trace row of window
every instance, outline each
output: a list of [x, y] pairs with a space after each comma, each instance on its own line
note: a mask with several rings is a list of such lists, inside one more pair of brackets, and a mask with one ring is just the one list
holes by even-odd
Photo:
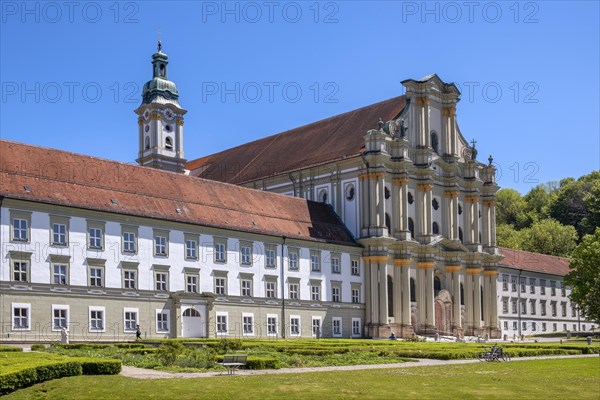
[[[12, 329], [16, 331], [24, 331], [31, 330], [31, 305], [24, 303], [12, 303]], [[67, 305], [52, 305], [50, 319], [51, 327], [52, 331], [59, 331], [63, 329], [68, 329], [70, 322], [70, 307]], [[87, 328], [89, 332], [106, 332], [106, 309], [102, 306], [88, 306], [88, 324]], [[136, 308], [123, 308], [123, 320], [122, 331], [125, 333], [134, 333], [139, 325], [139, 310]], [[156, 309], [155, 314], [155, 327], [156, 333], [168, 333], [170, 330], [170, 314], [169, 310]]]
[[[69, 264], [52, 263], [51, 283], [55, 285], [69, 285]], [[105, 266], [92, 266], [88, 267], [89, 275], [89, 286], [93, 288], [105, 288]], [[29, 263], [24, 261], [14, 261], [12, 274], [14, 282], [23, 283], [29, 283]], [[138, 290], [138, 271], [134, 269], [122, 269], [122, 289]], [[154, 271], [154, 290], [165, 292], [170, 291], [168, 269]], [[199, 293], [199, 272], [195, 270], [187, 270], [185, 274], [185, 291], [189, 293]], [[214, 284], [214, 293], [218, 295], [228, 295], [228, 279], [224, 271], [215, 271]], [[240, 280], [240, 296], [245, 297], [254, 297], [253, 288], [253, 274], [243, 274]], [[265, 298], [277, 298], [277, 276], [266, 277], [265, 286]], [[299, 278], [289, 278], [295, 281], [288, 283], [288, 298], [294, 300], [300, 300], [300, 287]], [[321, 301], [321, 280], [311, 280], [310, 301]], [[330, 302], [342, 302], [341, 282], [332, 283]], [[352, 283], [351, 294], [351, 303], [360, 303], [360, 283]]]
[[[538, 329], [538, 322], [531, 322], [521, 321], [521, 330], [525, 331], [529, 330], [535, 333]], [[547, 322], [540, 322], [541, 332], [547, 332]], [[517, 332], [518, 328], [518, 322], [513, 320], [512, 325], [512, 330]], [[504, 321], [503, 325], [504, 331], [509, 330], [509, 321]], [[558, 323], [552, 323], [553, 333], [558, 331]], [[568, 324], [563, 322], [562, 327], [562, 331], [568, 331]], [[573, 323], [571, 331], [577, 331], [577, 324]], [[582, 331], [586, 331], [586, 324], [581, 325]]]
[[[311, 319], [310, 331], [312, 336], [319, 337], [322, 335], [327, 335], [327, 330], [331, 329], [331, 336], [340, 338], [343, 334], [343, 317], [332, 317], [330, 321], [330, 327], [323, 325], [322, 318], [313, 316]], [[223, 336], [235, 333], [240, 333], [233, 329], [230, 325], [229, 317], [227, 312], [216, 312], [216, 332], [218, 336]], [[256, 335], [254, 313], [243, 313], [241, 321], [241, 333], [245, 336], [252, 336]], [[288, 325], [285, 330], [290, 336], [301, 336], [303, 332], [301, 316], [297, 315], [290, 315]], [[266, 331], [267, 335], [272, 336], [278, 335], [280, 331], [279, 322], [279, 316], [276, 314], [266, 314]], [[361, 337], [362, 322], [360, 318], [351, 318], [351, 335], [354, 337]]]
[[[536, 302], [537, 304], [537, 299], [529, 299], [529, 301], [525, 299], [520, 299], [520, 314], [527, 314], [527, 304], [529, 303], [529, 309], [530, 315], [536, 315], [537, 309]], [[546, 300], [540, 300], [539, 308], [541, 316], [546, 316], [547, 312], [547, 304]], [[518, 299], [511, 299], [511, 314], [517, 314], [519, 301]], [[503, 298], [502, 303], [502, 310], [504, 314], [509, 313], [509, 298]], [[555, 317], [557, 316], [557, 301], [551, 301], [550, 303], [551, 315]], [[567, 302], [561, 302], [560, 304], [562, 317], [567, 317]], [[571, 303], [571, 317], [576, 317], [576, 307]]]
[[[513, 275], [503, 274], [502, 279], [502, 291], [509, 291], [509, 281], [510, 283], [510, 291], [515, 292], [519, 290], [522, 293], [527, 293], [527, 286], [529, 286], [529, 294], [537, 294], [537, 278], [531, 277], [529, 278], [529, 285], [527, 285], [527, 278], [521, 277], [518, 285], [517, 286], [518, 277]], [[547, 286], [546, 283], [546, 279], [540, 279], [539, 280], [540, 295], [545, 295]], [[556, 280], [550, 280], [550, 296], [556, 296], [557, 282]], [[559, 282], [561, 285], [561, 296], [566, 298], [566, 287], [563, 282]]]
[[[16, 216], [12, 218], [12, 241], [29, 241], [29, 228], [30, 222], [25, 212], [13, 212]], [[64, 217], [51, 217], [51, 220], [59, 219], [59, 221], [51, 222], [51, 245], [68, 246], [68, 219]], [[104, 246], [104, 222], [88, 222], [88, 248], [102, 250]], [[137, 227], [124, 227], [122, 229], [122, 252], [136, 254], [138, 249], [137, 240]], [[154, 256], [168, 256], [169, 236], [167, 231], [154, 230]], [[185, 258], [189, 260], [199, 260], [199, 235], [185, 234]], [[215, 238], [213, 246], [213, 258], [216, 263], [227, 263], [227, 240]], [[250, 266], [254, 263], [253, 250], [253, 243], [241, 241], [239, 252], [241, 264]], [[265, 268], [276, 268], [276, 244], [265, 244]], [[296, 248], [288, 248], [288, 269], [293, 270], [299, 270], [300, 250]], [[310, 255], [311, 271], [321, 271], [321, 251], [311, 250]], [[332, 273], [341, 274], [342, 271], [339, 254], [333, 254], [330, 259]], [[358, 258], [352, 258], [350, 268], [351, 275], [360, 275], [359, 262]]]

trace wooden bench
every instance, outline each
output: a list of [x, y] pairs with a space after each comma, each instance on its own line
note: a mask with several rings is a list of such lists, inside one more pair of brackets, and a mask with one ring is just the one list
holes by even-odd
[[246, 365], [247, 358], [247, 354], [227, 354], [223, 356], [223, 362], [220, 364], [228, 368], [228, 375], [234, 374], [235, 370], [239, 369], [241, 367]]

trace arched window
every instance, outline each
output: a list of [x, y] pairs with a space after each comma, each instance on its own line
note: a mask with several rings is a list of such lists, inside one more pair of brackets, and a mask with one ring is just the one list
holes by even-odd
[[388, 305], [388, 317], [392, 317], [394, 316], [393, 311], [393, 298], [394, 294], [393, 281], [391, 276], [387, 274], [387, 285]]
[[413, 219], [409, 217], [408, 220], [408, 228], [411, 234], [411, 237], [414, 237], [414, 223]]
[[463, 211], [462, 207], [459, 203], [458, 205], [458, 214], [461, 215]]
[[389, 190], [388, 187], [385, 187], [384, 189], [384, 193], [385, 199], [389, 199], [391, 195]]
[[439, 203], [435, 197], [432, 201], [432, 206], [434, 210], [438, 210], [439, 208]]
[[346, 186], [346, 198], [348, 201], [352, 201], [354, 199], [355, 195], [355, 190], [354, 185], [350, 184]]
[[410, 278], [410, 301], [412, 302], [416, 302], [416, 295], [415, 286], [415, 282], [414, 278]]
[[459, 239], [462, 244], [463, 241], [463, 232], [461, 227], [459, 227]]
[[387, 228], [388, 231], [388, 235], [391, 234], [391, 221], [390, 217], [388, 213], [386, 213], [385, 216], [385, 224]]
[[182, 316], [187, 317], [200, 317], [200, 313], [196, 310], [192, 308], [188, 308], [183, 312]]
[[436, 297], [438, 295], [441, 290], [441, 281], [439, 276], [436, 276], [435, 275], [433, 285], [434, 283], [434, 297]]
[[462, 282], [460, 285], [460, 304], [463, 305], [464, 305], [464, 288]]
[[481, 302], [480, 307], [481, 305], [480, 311], [481, 309], [481, 314], [480, 316], [481, 320], [484, 320], [484, 306], [483, 299], [484, 299], [483, 295], [484, 295], [483, 291], [483, 287], [481, 286], [480, 285], [481, 296], [480, 298]]
[[436, 154], [439, 154], [439, 148], [438, 150], [439, 145], [439, 141], [437, 133], [434, 131], [432, 131], [431, 134], [431, 146], [433, 150]]
[[437, 222], [433, 222], [432, 227], [432, 233], [435, 234], [439, 234], [439, 226]]
[[413, 196], [411, 192], [408, 192], [407, 199], [407, 200], [409, 204], [413, 204], [414, 200]]
[[173, 149], [173, 146], [171, 137], [166, 137], [165, 142], [165, 148], [171, 150]]
[[144, 147], [146, 150], [150, 149], [150, 137], [148, 136], [145, 137], [145, 142]]

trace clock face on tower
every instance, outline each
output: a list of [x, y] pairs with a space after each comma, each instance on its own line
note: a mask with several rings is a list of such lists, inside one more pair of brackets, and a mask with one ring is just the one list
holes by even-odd
[[165, 117], [167, 120], [171, 120], [175, 117], [174, 113], [170, 110], [166, 109], [164, 113]]

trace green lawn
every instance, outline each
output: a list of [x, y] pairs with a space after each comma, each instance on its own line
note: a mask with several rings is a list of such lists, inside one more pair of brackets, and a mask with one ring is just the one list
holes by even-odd
[[502, 399], [600, 399], [600, 357], [581, 359], [538, 360], [503, 363], [481, 363], [428, 367], [399, 368], [384, 370], [341, 371], [310, 373], [248, 376], [226, 376], [211, 378], [187, 379], [138, 380], [117, 376], [79, 376], [50, 381], [7, 395], [6, 399], [168, 399], [303, 399], [418, 399], [467, 399], [471, 398]]

